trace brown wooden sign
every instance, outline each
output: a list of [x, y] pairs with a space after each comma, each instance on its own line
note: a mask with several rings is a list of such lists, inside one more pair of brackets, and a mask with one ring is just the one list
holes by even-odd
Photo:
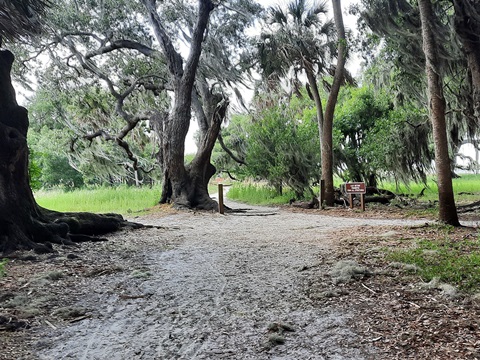
[[365, 194], [366, 192], [366, 186], [364, 182], [352, 182], [348, 183], [345, 183], [345, 192], [348, 194]]

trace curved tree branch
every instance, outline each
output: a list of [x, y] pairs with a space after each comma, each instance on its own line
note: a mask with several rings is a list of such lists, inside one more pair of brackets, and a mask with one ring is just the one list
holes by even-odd
[[157, 57], [159, 52], [149, 47], [137, 42], [129, 40], [121, 39], [120, 40], [116, 40], [112, 42], [107, 46], [103, 46], [93, 51], [89, 52], [85, 55], [85, 59], [89, 59], [93, 57], [111, 52], [116, 50], [123, 49], [128, 49], [135, 50], [146, 56], [151, 57]]
[[149, 19], [154, 31], [154, 34], [157, 40], [160, 44], [163, 50], [166, 57], [170, 73], [179, 78], [183, 77], [183, 60], [181, 56], [175, 49], [171, 40], [162, 24], [162, 22], [156, 10], [155, 0], [142, 0], [148, 12]]
[[234, 154], [233, 153], [225, 144], [222, 136], [220, 131], [218, 137], [218, 141], [222, 148], [233, 160], [242, 165], [247, 165], [246, 162], [241, 159]]
[[197, 22], [192, 38], [191, 48], [190, 53], [185, 65], [185, 69], [184, 80], [185, 84], [193, 84], [195, 77], [201, 53], [201, 47], [203, 42], [209, 19], [210, 13], [214, 10], [214, 5], [211, 0], [199, 0], [200, 5], [199, 8], [199, 13], [197, 18]]

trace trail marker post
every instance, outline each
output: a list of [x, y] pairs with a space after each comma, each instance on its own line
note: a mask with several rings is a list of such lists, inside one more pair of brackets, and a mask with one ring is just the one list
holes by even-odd
[[350, 206], [353, 210], [353, 195], [362, 195], [360, 196], [361, 202], [361, 207], [362, 211], [365, 211], [365, 204], [366, 184], [363, 182], [353, 182], [349, 183], [345, 183], [345, 191], [349, 196], [349, 200]]
[[224, 214], [224, 207], [223, 190], [223, 184], [218, 184], [218, 206], [219, 212], [220, 214]]

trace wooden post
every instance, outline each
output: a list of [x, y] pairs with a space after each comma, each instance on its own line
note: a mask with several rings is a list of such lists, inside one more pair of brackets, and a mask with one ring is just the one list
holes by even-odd
[[361, 196], [361, 207], [362, 211], [365, 211], [365, 194], [362, 193]]
[[353, 200], [353, 194], [349, 194], [349, 204], [351, 209], [355, 208], [354, 207]]
[[321, 179], [323, 180], [320, 180], [320, 186], [319, 203], [319, 208], [322, 209], [324, 200], [325, 200], [325, 180]]
[[219, 212], [220, 214], [224, 214], [224, 207], [223, 190], [223, 184], [218, 184], [218, 204]]

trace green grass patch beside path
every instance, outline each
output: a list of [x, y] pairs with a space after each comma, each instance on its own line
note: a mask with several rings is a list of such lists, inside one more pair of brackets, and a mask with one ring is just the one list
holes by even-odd
[[[382, 182], [378, 187], [389, 190], [397, 194], [410, 194], [414, 196], [418, 195], [426, 187], [422, 197], [418, 200], [425, 201], [429, 200], [431, 201], [438, 200], [438, 187], [436, 182], [431, 177], [427, 182], [426, 186], [422, 183], [411, 183], [407, 186], [402, 184], [396, 184], [392, 182]], [[460, 177], [452, 180], [455, 197], [456, 202], [471, 202], [478, 201], [480, 194], [480, 174], [462, 174]]]
[[147, 188], [125, 187], [119, 187], [92, 189], [85, 189], [68, 192], [58, 191], [40, 191], [34, 195], [39, 205], [48, 209], [64, 212], [83, 212], [106, 213], [112, 212], [116, 213], [125, 214], [139, 212], [156, 205], [160, 198], [160, 188]]
[[477, 291], [480, 287], [480, 237], [458, 240], [450, 239], [447, 234], [444, 239], [430, 240], [421, 239], [416, 242], [416, 246], [411, 249], [395, 250], [388, 253], [387, 259], [394, 262], [399, 262], [416, 266], [418, 273], [424, 281], [428, 282], [436, 278], [443, 283], [453, 285], [464, 291], [471, 292]]
[[280, 195], [272, 188], [264, 185], [250, 184], [235, 183], [230, 189], [227, 195], [229, 199], [255, 205], [265, 205], [288, 204], [290, 199], [295, 198], [294, 192], [290, 191], [284, 191], [282, 195]]

